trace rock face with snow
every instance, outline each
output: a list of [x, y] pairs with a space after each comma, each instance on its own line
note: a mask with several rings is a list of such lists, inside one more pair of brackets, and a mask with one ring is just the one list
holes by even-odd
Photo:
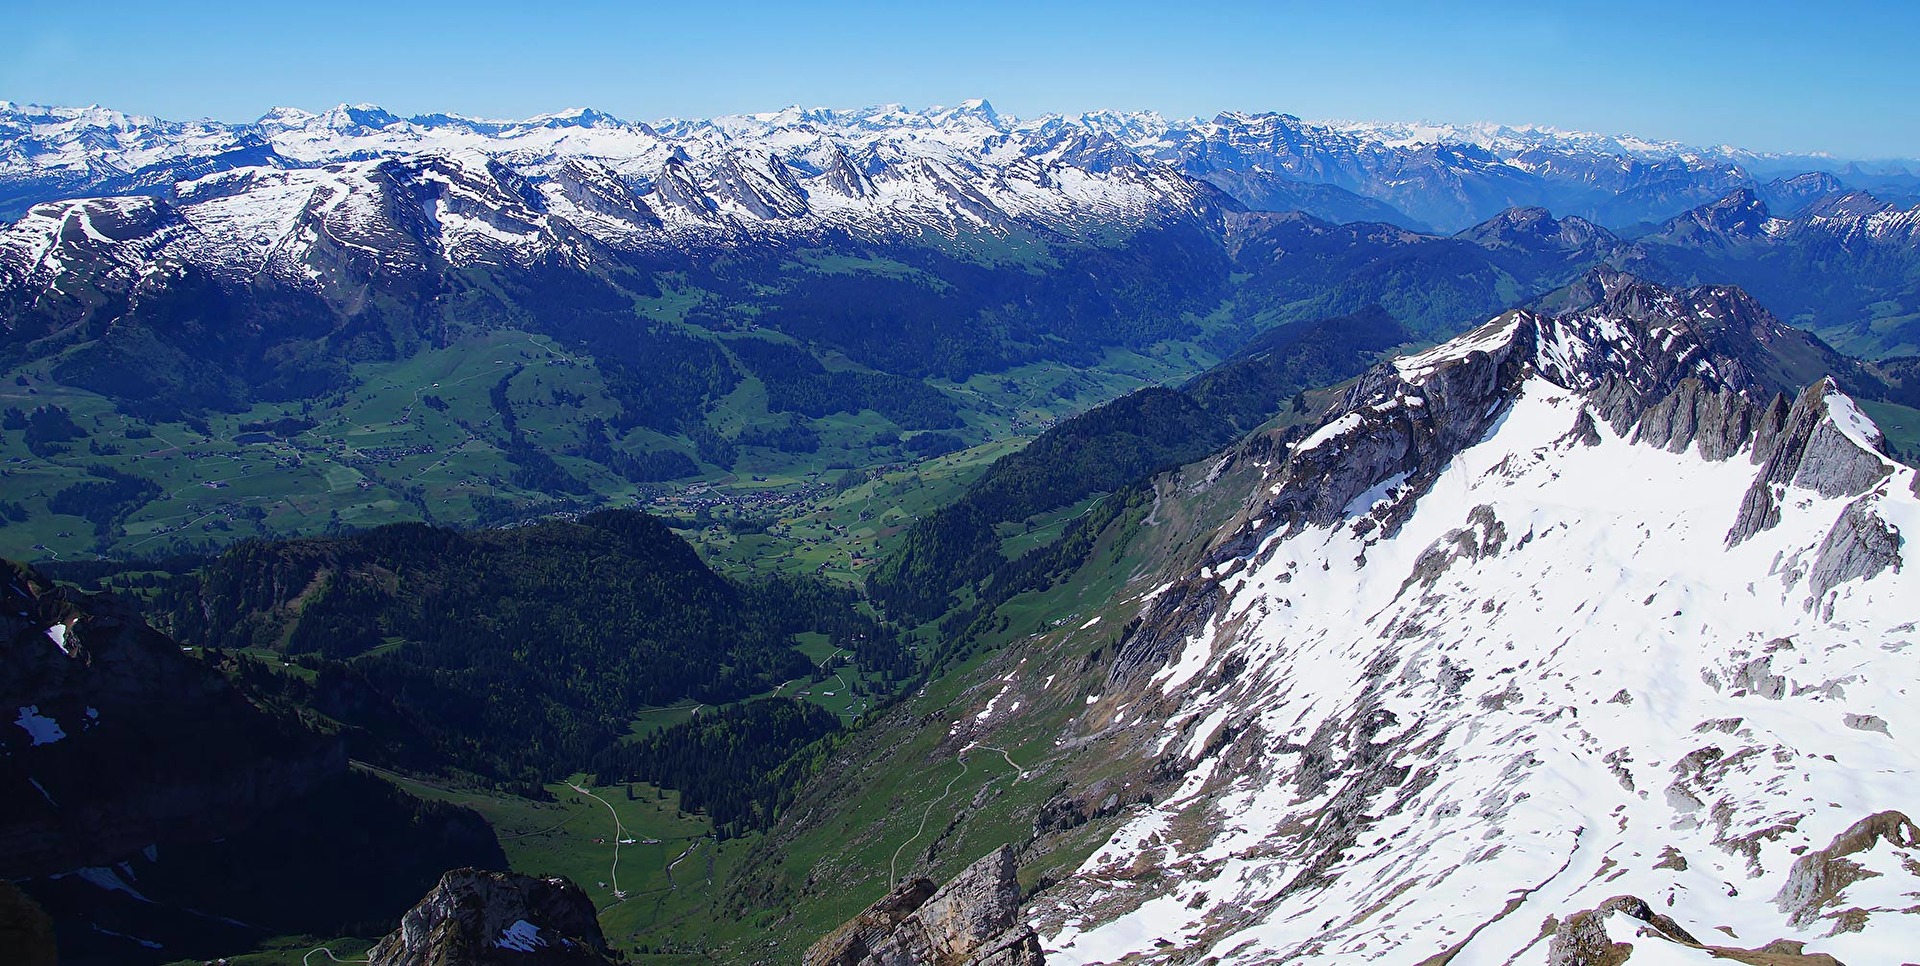
[[1035, 932], [1019, 916], [1020, 892], [1013, 849], [1004, 846], [973, 864], [937, 891], [932, 880], [916, 877], [898, 885], [891, 893], [808, 950], [803, 961], [808, 966], [1040, 966], [1044, 959]]
[[591, 901], [577, 885], [562, 877], [541, 878], [517, 873], [461, 869], [447, 872], [431, 892], [403, 916], [399, 928], [376, 945], [367, 955], [372, 966], [487, 966], [491, 964], [526, 964], [530, 966], [601, 966], [612, 962]]
[[[1177, 122], [1137, 114], [1012, 119], [972, 102], [953, 109], [782, 112], [642, 125], [584, 111], [504, 123], [438, 115], [404, 119], [372, 107], [276, 112], [252, 125], [180, 124], [104, 111], [0, 107], [0, 201], [19, 200], [0, 234], [0, 341], [35, 359], [79, 347], [52, 368], [60, 381], [162, 412], [188, 402], [240, 409], [260, 396], [283, 402], [344, 379], [323, 360], [391, 358], [427, 338], [499, 318], [495, 297], [549, 305], [615, 278], [645, 298], [662, 279], [725, 254], [778, 265], [781, 253], [806, 246], [854, 251], [901, 246], [909, 256], [1001, 264], [1012, 251], [1139, 245], [1178, 266], [1125, 264], [1093, 273], [1106, 296], [1132, 271], [1204, 283], [1217, 245], [1275, 256], [1251, 266], [1265, 297], [1354, 308], [1402, 288], [1468, 284], [1462, 293], [1423, 292], [1404, 307], [1473, 305], [1481, 285], [1526, 293], [1553, 287], [1594, 264], [1615, 264], [1673, 283], [1734, 281], [1826, 334], [1845, 327], [1863, 350], [1898, 356], [1913, 351], [1911, 269], [1920, 265], [1920, 215], [1817, 177], [1767, 194], [1805, 199], [1788, 219], [1773, 216], [1743, 164], [1762, 158], [1535, 130], [1323, 125], [1271, 113]], [[1342, 256], [1404, 249], [1410, 262], [1391, 268], [1333, 264]], [[522, 276], [495, 295], [466, 294], [470, 273]], [[1632, 243], [1600, 226], [1665, 222]], [[1421, 263], [1444, 264], [1446, 279], [1421, 279]], [[1205, 314], [1212, 306], [1181, 304], [1166, 314]], [[208, 355], [236, 362], [208, 372]], [[1420, 234], [1435, 225], [1456, 238]]]
[[[1913, 300], [1913, 269], [1920, 257], [1920, 207], [1903, 207], [1862, 192], [1832, 186], [1833, 190], [1795, 199], [1744, 187], [1666, 221], [1659, 229], [1638, 239], [1621, 264], [1672, 283], [1731, 282], [1740, 285], [1780, 315], [1817, 328], [1831, 342], [1857, 354], [1902, 356], [1914, 353], [1916, 329], [1900, 320]], [[1803, 184], [1810, 192], [1829, 185], [1814, 178]]]
[[1903, 736], [1920, 728], [1910, 692], [1920, 677], [1911, 535], [1920, 531], [1913, 471], [1885, 457], [1880, 434], [1838, 386], [1801, 365], [1806, 345], [1735, 289], [1669, 290], [1602, 272], [1550, 311], [1511, 311], [1450, 343], [1381, 365], [1358, 381], [1313, 433], [1250, 438], [1235, 458], [1259, 465], [1262, 484], [1194, 570], [1152, 594], [1123, 638], [1090, 722], [1125, 704], [1135, 724], [1094, 737], [1149, 761], [1161, 787], [1093, 856], [1029, 907], [1051, 962], [1322, 962], [1577, 963], [1713, 961], [1717, 951], [1755, 962], [1899, 963], [1912, 957], [1920, 879], [1911, 815], [1920, 762]]

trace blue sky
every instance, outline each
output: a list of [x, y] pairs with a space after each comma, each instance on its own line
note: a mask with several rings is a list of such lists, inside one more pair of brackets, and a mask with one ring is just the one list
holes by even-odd
[[403, 115], [439, 111], [508, 118], [585, 105], [637, 120], [810, 106], [853, 107], [892, 101], [916, 107], [986, 96], [1003, 112], [1024, 116], [1105, 108], [1157, 110], [1173, 116], [1276, 109], [1305, 117], [1530, 123], [1771, 150], [1824, 151], [1855, 158], [1920, 157], [1920, 75], [1908, 50], [1920, 33], [1920, 2], [1498, 2], [1050, 2], [880, 3], [846, 0], [537, 3], [263, 2], [241, 5], [92, 2], [19, 5], [0, 14], [0, 99], [69, 105], [93, 103], [169, 117], [250, 120], [277, 104], [320, 109], [344, 102], [373, 102]]

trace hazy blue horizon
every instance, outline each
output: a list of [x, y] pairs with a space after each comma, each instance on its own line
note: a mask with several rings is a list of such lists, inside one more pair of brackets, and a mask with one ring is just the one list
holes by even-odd
[[512, 119], [586, 106], [632, 120], [764, 112], [792, 105], [849, 109], [894, 102], [913, 108], [983, 97], [1015, 117], [1150, 109], [1171, 118], [1275, 110], [1311, 119], [1523, 125], [1863, 160], [1920, 159], [1920, 81], [1890, 38], [1920, 36], [1920, 4], [1854, 1], [1813, 9], [1787, 0], [1691, 4], [1625, 0], [1605, 6], [1549, 7], [1506, 0], [1458, 7], [1394, 0], [1353, 11], [1308, 4], [1227, 2], [1180, 8], [1131, 0], [1102, 4], [999, 0], [905, 8], [856, 0], [823, 0], [806, 6], [717, 0], [700, 6], [589, 2], [558, 12], [502, 2], [387, 4], [348, 0], [321, 8], [163, 9], [116, 0], [65, 9], [42, 6], [9, 14], [11, 40], [0, 60], [0, 100], [65, 106], [96, 105], [168, 118], [249, 121], [280, 105], [320, 111], [342, 103], [372, 103], [404, 116], [443, 112]]

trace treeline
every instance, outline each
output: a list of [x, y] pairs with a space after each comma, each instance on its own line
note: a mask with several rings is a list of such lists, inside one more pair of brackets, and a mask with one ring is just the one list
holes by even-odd
[[998, 527], [1069, 506], [1094, 494], [1111, 491], [1205, 455], [1292, 405], [1302, 389], [1339, 381], [1361, 372], [1381, 351], [1407, 340], [1409, 334], [1383, 310], [1373, 306], [1356, 314], [1281, 328], [1262, 335], [1232, 358], [1178, 389], [1143, 389], [1054, 426], [1026, 448], [997, 460], [957, 501], [916, 521], [898, 550], [871, 577], [869, 589], [897, 617], [916, 623], [937, 618], [955, 604], [955, 592], [972, 585], [977, 593], [1004, 564]]
[[97, 592], [115, 584], [154, 588], [169, 585], [181, 575], [205, 565], [212, 559], [209, 555], [189, 553], [171, 553], [164, 557], [146, 558], [42, 561], [33, 566], [45, 575], [59, 581], [73, 583], [90, 592]]
[[769, 698], [716, 709], [703, 709], [691, 720], [606, 749], [595, 764], [598, 785], [645, 781], [679, 790], [683, 810], [707, 812], [722, 839], [769, 826], [792, 801], [800, 783], [813, 771], [811, 756], [795, 758], [798, 753], [839, 729], [836, 717], [818, 706], [789, 698]]
[[[1247, 220], [1234, 255], [1235, 269], [1242, 274], [1232, 294], [1236, 318], [1265, 318], [1285, 324], [1345, 315], [1378, 305], [1422, 337], [1447, 337], [1488, 318], [1526, 296], [1551, 291], [1576, 278], [1590, 263], [1578, 262], [1540, 268], [1544, 275], [1517, 277], [1500, 264], [1509, 260], [1463, 238], [1437, 238], [1378, 223], [1336, 225], [1299, 213], [1261, 213]], [[1527, 271], [1527, 267], [1512, 261], [1513, 271]]]
[[1068, 523], [1059, 539], [1031, 550], [1014, 559], [1000, 559], [978, 584], [978, 592], [972, 599], [946, 612], [940, 619], [940, 649], [928, 659], [929, 674], [967, 658], [983, 635], [1007, 627], [1007, 618], [995, 614], [1000, 605], [1023, 593], [1042, 591], [1067, 578], [1089, 560], [1102, 539], [1109, 539], [1112, 547], [1124, 547], [1152, 510], [1155, 494], [1150, 482], [1142, 479], [1096, 501], [1085, 514]]
[[1133, 393], [1052, 428], [1023, 450], [1001, 458], [955, 502], [916, 521], [897, 551], [869, 579], [870, 592], [895, 616], [916, 624], [939, 616], [953, 604], [953, 592], [986, 579], [1003, 562], [997, 525], [1045, 513], [1204, 455], [1230, 439], [1231, 426], [1200, 409], [1190, 398], [1174, 389], [1152, 388]]
[[453, 767], [505, 781], [535, 781], [587, 767], [623, 733], [635, 709], [690, 699], [709, 704], [733, 702], [810, 673], [814, 664], [791, 646], [796, 634], [811, 631], [853, 654], [864, 669], [897, 682], [916, 671], [912, 654], [889, 628], [861, 612], [851, 591], [804, 578], [741, 586], [714, 573], [667, 526], [641, 512], [603, 511], [582, 518], [465, 534], [419, 524], [397, 524], [342, 538], [242, 543], [158, 596], [156, 617], [184, 642], [220, 648], [268, 648], [301, 657], [313, 679], [282, 678], [276, 700], [306, 707], [344, 728], [355, 755], [395, 768]]
[[821, 441], [817, 433], [796, 417], [790, 415], [785, 424], [772, 426], [750, 426], [742, 429], [734, 439], [735, 445], [771, 448], [784, 453], [814, 453], [820, 449]]
[[967, 448], [966, 442], [956, 435], [940, 432], [921, 432], [909, 438], [902, 444], [905, 450], [918, 458], [925, 459], [937, 457]]
[[[316, 424], [313, 419], [303, 417], [288, 416], [271, 419], [255, 420], [242, 422], [239, 426], [240, 432], [266, 432], [285, 437], [296, 436], [313, 428]], [[443, 401], [440, 408], [446, 407]]]
[[150, 480], [131, 475], [104, 465], [88, 466], [87, 474], [94, 479], [67, 487], [54, 494], [48, 501], [49, 512], [83, 517], [91, 523], [102, 540], [107, 540], [128, 516], [163, 493], [162, 487]]
[[72, 419], [68, 410], [55, 403], [36, 407], [30, 411], [23, 411], [16, 407], [8, 407], [0, 417], [0, 429], [23, 431], [23, 440], [30, 452], [37, 456], [45, 458], [65, 452], [69, 448], [61, 444], [86, 437], [86, 433]]
[[581, 495], [590, 492], [591, 488], [557, 463], [544, 448], [529, 441], [519, 428], [516, 415], [509, 397], [511, 381], [524, 370], [524, 366], [517, 365], [489, 388], [489, 401], [508, 437], [502, 453], [511, 466], [507, 482], [518, 488], [549, 495]]

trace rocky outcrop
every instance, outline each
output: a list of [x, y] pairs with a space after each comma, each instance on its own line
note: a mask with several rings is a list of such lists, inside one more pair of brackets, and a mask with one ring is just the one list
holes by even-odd
[[[1109, 672], [1109, 683], [1124, 685], [1150, 673], [1213, 617], [1219, 586], [1276, 533], [1351, 522], [1388, 539], [1453, 455], [1481, 440], [1503, 418], [1523, 381], [1536, 375], [1583, 396], [1587, 404], [1563, 439], [1571, 445], [1598, 445], [1600, 422], [1636, 443], [1721, 461], [1746, 452], [1761, 468], [1727, 537], [1731, 546], [1778, 523], [1777, 488], [1798, 485], [1828, 496], [1859, 496], [1887, 474], [1886, 461], [1840, 428], [1853, 408], [1832, 378], [1819, 379], [1788, 403], [1802, 358], [1853, 373], [1844, 357], [1775, 319], [1739, 289], [1713, 286], [1673, 291], [1620, 272], [1596, 270], [1537, 309], [1512, 311], [1443, 346], [1375, 366], [1354, 382], [1316, 431], [1299, 440], [1269, 432], [1242, 444], [1238, 456], [1260, 463], [1285, 452], [1270, 481], [1211, 546], [1201, 573], [1178, 582], [1160, 596], [1127, 635]], [[1856, 527], [1854, 543], [1837, 543], [1829, 574], [1836, 582], [1867, 573], [1884, 544]], [[1369, 507], [1355, 505], [1371, 492]]]
[[1220, 597], [1217, 581], [1211, 579], [1182, 580], [1159, 596], [1141, 618], [1128, 624], [1124, 629], [1117, 656], [1108, 671], [1109, 684], [1124, 685], [1156, 670], [1191, 636], [1196, 633], [1214, 616]]
[[1852, 907], [1845, 900], [1845, 889], [1855, 882], [1883, 874], [1865, 867], [1853, 857], [1873, 850], [1882, 840], [1895, 849], [1909, 850], [1920, 847], [1920, 829], [1904, 814], [1897, 811], [1882, 811], [1860, 820], [1836, 837], [1826, 848], [1807, 852], [1795, 861], [1784, 884], [1774, 898], [1775, 907], [1788, 916], [1788, 922], [1798, 928], [1809, 928], [1828, 922], [1835, 932], [1858, 930], [1871, 911]]
[[1697, 941], [1668, 917], [1654, 912], [1645, 901], [1633, 896], [1617, 896], [1606, 901], [1596, 908], [1575, 913], [1556, 928], [1549, 942], [1547, 966], [1613, 966], [1627, 962], [1632, 955], [1632, 944], [1613, 941], [1606, 927], [1607, 920], [1615, 911], [1646, 924], [1668, 940], [1698, 947]]
[[1778, 489], [1790, 485], [1810, 489], [1827, 498], [1856, 496], [1866, 492], [1892, 472], [1888, 462], [1879, 453], [1864, 448], [1839, 427], [1833, 406], [1852, 408], [1832, 379], [1823, 379], [1804, 388], [1776, 429], [1773, 417], [1762, 415], [1751, 452], [1753, 461], [1761, 468], [1743, 499], [1739, 513], [1726, 541], [1733, 547], [1778, 523]]
[[1811, 489], [1828, 498], [1858, 496], [1888, 475], [1889, 469], [1879, 454], [1864, 449], [1837, 426], [1829, 407], [1829, 398], [1838, 395], [1839, 389], [1831, 379], [1824, 379], [1807, 387], [1796, 402], [1783, 438], [1781, 464], [1769, 466], [1768, 482], [1792, 482], [1795, 486]]
[[591, 901], [579, 887], [564, 877], [540, 878], [517, 873], [460, 869], [446, 873], [432, 891], [404, 915], [397, 930], [380, 941], [369, 953], [370, 966], [488, 966], [494, 964], [525, 966], [609, 966], [613, 963]]
[[804, 966], [1040, 966], [1044, 959], [1035, 931], [1020, 918], [1020, 894], [1013, 848], [1005, 846], [981, 859], [938, 890], [924, 877], [906, 882], [864, 912], [809, 948], [803, 959]]
[[1697, 443], [1703, 457], [1716, 461], [1728, 459], [1742, 449], [1751, 438], [1759, 409], [1748, 397], [1731, 390], [1711, 388], [1700, 379], [1684, 379], [1671, 393], [1642, 413], [1635, 427], [1634, 440], [1675, 452], [1683, 452]]
[[1781, 514], [1775, 487], [1756, 479], [1743, 496], [1735, 520], [1726, 537], [1728, 547], [1736, 546], [1758, 534], [1771, 529], [1779, 523]]
[[1808, 607], [1814, 606], [1830, 589], [1848, 580], [1870, 578], [1889, 568], [1898, 571], [1901, 565], [1902, 537], [1898, 529], [1881, 519], [1873, 510], [1867, 497], [1849, 504], [1818, 548], [1810, 577]]
[[[1667, 915], [1657, 912], [1639, 896], [1614, 896], [1593, 909], [1575, 913], [1556, 926], [1549, 941], [1547, 966], [1610, 966], [1657, 957], [1665, 951], [1657, 947], [1678, 947], [1706, 952], [1711, 959], [1765, 966], [1844, 966], [1830, 955], [1805, 952], [1805, 943], [1780, 939], [1759, 948], [1749, 949], [1703, 943]], [[1618, 920], [1611, 934], [1607, 922], [1617, 914], [1628, 921], [1634, 935], [1621, 938]], [[1645, 956], [1635, 956], [1641, 946], [1648, 946]]]
[[[1806, 802], [1848, 802], [1862, 772], [1902, 773], [1891, 761], [1915, 726], [1904, 716], [1913, 574], [1898, 557], [1913, 508], [1870, 423], [1833, 380], [1777, 389], [1801, 357], [1769, 358], [1765, 345], [1799, 349], [1733, 292], [1673, 292], [1613, 277], [1594, 304], [1553, 314], [1514, 311], [1456, 340], [1373, 369], [1307, 434], [1238, 448], [1209, 473], [1249, 494], [1224, 531], [1206, 527], [1207, 553], [1141, 574], [1117, 670], [1061, 737], [1153, 765], [1140, 786], [1177, 789], [1147, 797], [1082, 865], [1026, 906], [1055, 959], [1181, 963], [1544, 960], [1563, 966], [1716, 959], [1779, 966], [1834, 962], [1797, 944], [1803, 939], [1859, 963], [1911, 934], [1911, 834], [1803, 875], [1859, 883], [1833, 893], [1809, 929], [1752, 902], [1779, 889], [1794, 858], [1827, 843], [1826, 813], [1783, 811], [1780, 789], [1807, 781]], [[1456, 932], [1462, 894], [1485, 886], [1493, 858], [1512, 863], [1517, 830], [1561, 843], [1483, 895], [1478, 936]], [[1786, 521], [1733, 553], [1721, 541], [1735, 505], [1757, 475], [1753, 515]], [[1440, 853], [1395, 838], [1442, 828], [1462, 849]], [[1676, 724], [1703, 737], [1681, 747], [1632, 737]], [[1667, 908], [1603, 891], [1629, 873]], [[1668, 704], [1674, 680], [1698, 674], [1698, 704]], [[1093, 794], [1070, 784], [1054, 799], [1083, 817]], [[1565, 757], [1534, 738], [1580, 734], [1583, 751]], [[1616, 821], [1571, 827], [1567, 810], [1598, 816], [1609, 798]], [[1053, 654], [1105, 653], [1096, 630]], [[1725, 891], [1698, 888], [1729, 856]], [[1810, 617], [1799, 605], [1810, 588], [1831, 609]], [[1572, 863], [1612, 855], [1575, 885]], [[1546, 896], [1513, 887], [1551, 882]], [[1599, 760], [1614, 780], [1590, 781]]]

